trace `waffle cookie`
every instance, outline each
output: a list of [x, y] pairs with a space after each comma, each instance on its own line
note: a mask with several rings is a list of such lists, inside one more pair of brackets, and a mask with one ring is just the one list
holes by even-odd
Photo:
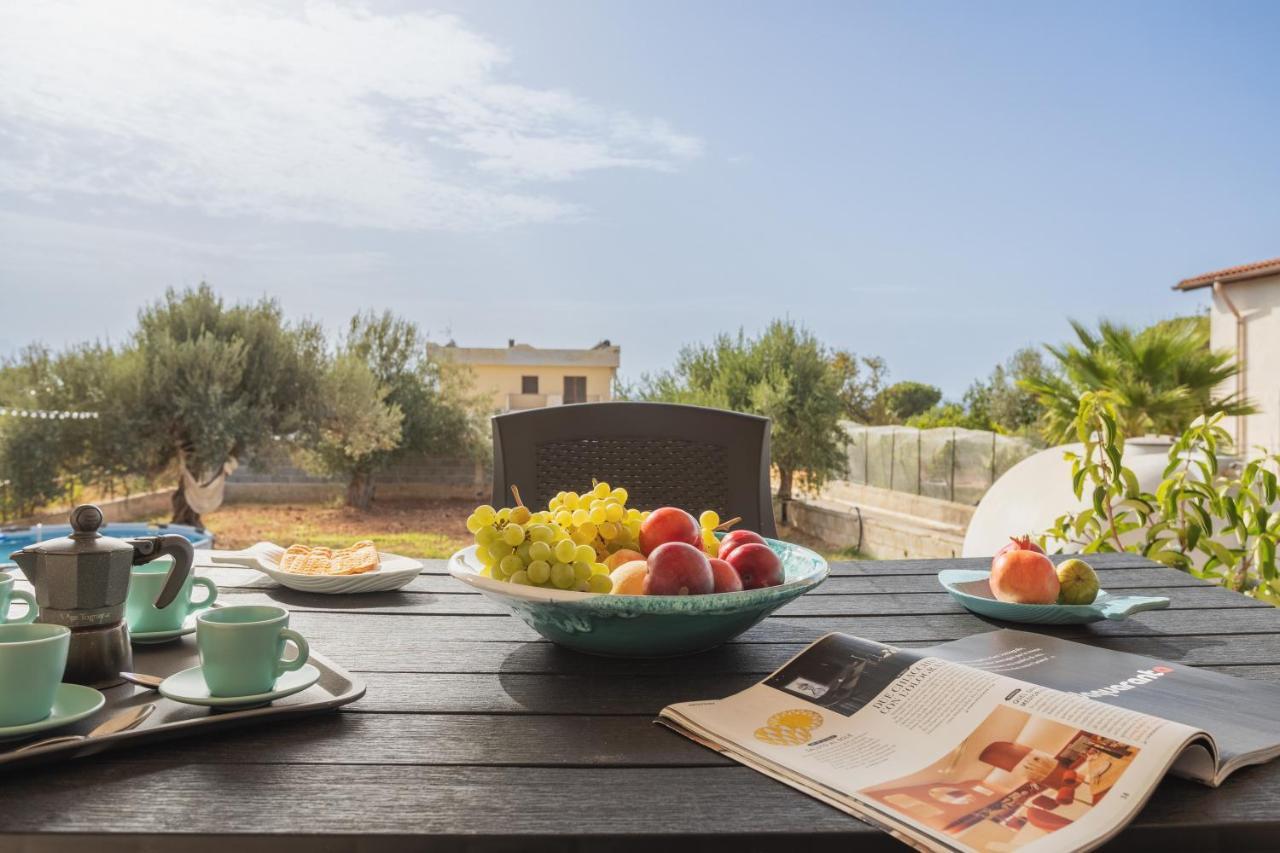
[[280, 569], [290, 573], [310, 575], [350, 575], [375, 571], [380, 564], [376, 547], [372, 541], [363, 540], [346, 548], [335, 550], [324, 547], [313, 547], [300, 544], [291, 545], [285, 552], [280, 562]]

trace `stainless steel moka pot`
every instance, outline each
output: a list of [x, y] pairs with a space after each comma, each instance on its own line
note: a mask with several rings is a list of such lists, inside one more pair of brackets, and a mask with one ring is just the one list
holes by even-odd
[[70, 646], [64, 681], [100, 688], [122, 683], [119, 673], [133, 670], [129, 632], [123, 616], [132, 566], [147, 563], [161, 556], [172, 556], [173, 565], [155, 605], [159, 608], [169, 605], [177, 596], [192, 569], [194, 550], [184, 537], [172, 534], [121, 540], [102, 535], [98, 531], [104, 521], [102, 510], [93, 504], [79, 505], [70, 513], [71, 536], [36, 543], [10, 555], [34, 587], [40, 610], [37, 622], [65, 625], [71, 629]]

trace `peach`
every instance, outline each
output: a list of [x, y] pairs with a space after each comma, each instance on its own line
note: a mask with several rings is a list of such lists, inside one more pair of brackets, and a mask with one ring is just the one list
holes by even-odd
[[645, 561], [644, 555], [636, 551], [628, 549], [620, 549], [607, 557], [603, 562], [611, 572], [626, 563], [634, 561]]
[[613, 585], [612, 594], [623, 595], [644, 595], [644, 584], [648, 574], [648, 566], [646, 561], [642, 558], [624, 563], [613, 570], [610, 575]]
[[1054, 565], [1045, 555], [1029, 550], [1017, 549], [998, 554], [993, 561], [989, 584], [995, 598], [1001, 601], [1025, 604], [1052, 604], [1056, 602], [1060, 591], [1060, 582]]

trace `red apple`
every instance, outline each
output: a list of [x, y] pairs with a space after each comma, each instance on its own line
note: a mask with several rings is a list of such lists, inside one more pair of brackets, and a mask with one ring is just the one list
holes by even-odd
[[714, 593], [743, 591], [742, 581], [736, 570], [726, 561], [716, 558], [709, 559], [714, 582]]
[[709, 559], [701, 550], [685, 542], [666, 542], [654, 548], [648, 559], [649, 572], [644, 581], [643, 592], [647, 595], [696, 595], [712, 593], [716, 585]]
[[638, 537], [641, 551], [646, 556], [664, 543], [675, 542], [685, 543], [697, 548], [701, 549], [701, 532], [698, 522], [688, 513], [681, 509], [673, 507], [662, 507], [653, 511], [642, 523]]
[[730, 531], [720, 541], [718, 555], [719, 559], [726, 559], [732, 551], [741, 545], [749, 543], [766, 544], [764, 538], [752, 531], [744, 529]]
[[998, 556], [1007, 552], [1015, 550], [1027, 550], [1036, 552], [1042, 554], [1046, 552], [1028, 535], [1025, 534], [1021, 536], [1010, 537], [1010, 542], [997, 551], [994, 556]]
[[733, 549], [725, 559], [737, 572], [742, 582], [743, 588], [747, 590], [783, 584], [784, 578], [784, 571], [780, 558], [765, 544], [748, 542]]

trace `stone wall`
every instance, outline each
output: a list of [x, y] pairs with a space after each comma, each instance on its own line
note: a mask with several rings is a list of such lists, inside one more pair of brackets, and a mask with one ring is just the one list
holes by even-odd
[[[174, 489], [162, 489], [156, 491], [140, 493], [121, 498], [94, 501], [102, 509], [106, 522], [135, 522], [156, 516], [164, 516], [163, 520], [168, 521], [172, 507], [171, 501]], [[67, 524], [72, 507], [68, 506], [61, 509], [53, 510], [24, 518], [12, 520], [9, 524], [16, 526], [23, 526], [37, 524]]]
[[956, 557], [961, 553], [965, 532], [974, 511], [974, 507], [874, 487], [838, 482], [827, 485], [818, 496], [802, 497], [775, 508], [779, 520], [838, 549], [855, 549], [863, 555], [883, 559]]
[[[491, 486], [490, 468], [481, 461], [464, 458], [422, 456], [415, 459], [408, 459], [375, 475], [375, 496], [385, 498], [456, 498], [471, 499], [487, 497]], [[292, 503], [325, 502], [341, 498], [347, 485], [342, 479], [317, 476], [302, 469], [286, 458], [267, 458], [256, 464], [252, 462], [239, 468], [228, 478], [225, 499], [229, 503], [261, 502]]]

